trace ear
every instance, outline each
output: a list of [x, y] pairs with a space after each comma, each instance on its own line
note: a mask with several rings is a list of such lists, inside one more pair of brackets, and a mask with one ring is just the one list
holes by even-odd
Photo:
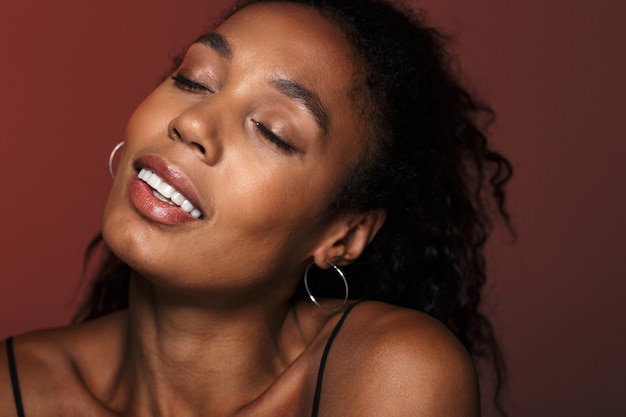
[[348, 265], [359, 257], [365, 248], [371, 241], [382, 226], [386, 218], [386, 211], [383, 209], [377, 209], [362, 213], [347, 214], [334, 221], [329, 228], [329, 231], [323, 240], [313, 253], [314, 261], [319, 268], [325, 269], [329, 267], [328, 261], [340, 266]]

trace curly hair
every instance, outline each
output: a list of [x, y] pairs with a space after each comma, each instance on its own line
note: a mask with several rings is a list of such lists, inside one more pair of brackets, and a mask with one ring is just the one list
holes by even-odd
[[[352, 46], [366, 76], [365, 87], [354, 91], [355, 111], [359, 111], [371, 123], [365, 139], [366, 150], [338, 188], [328, 210], [329, 215], [350, 211], [365, 211], [383, 207], [387, 213], [386, 222], [359, 259], [345, 268], [347, 277], [357, 277], [350, 281], [351, 297], [376, 300], [425, 312], [443, 322], [460, 340], [477, 361], [485, 360], [494, 366], [494, 402], [499, 412], [505, 416], [499, 399], [506, 377], [505, 365], [490, 322], [480, 310], [482, 293], [486, 280], [484, 247], [492, 228], [491, 217], [499, 214], [508, 224], [509, 218], [505, 208], [505, 187], [512, 174], [512, 167], [508, 160], [490, 147], [485, 133], [495, 114], [487, 105], [474, 98], [461, 83], [448, 50], [448, 38], [426, 23], [423, 14], [411, 11], [408, 7], [379, 0], [240, 0], [224, 18], [254, 3], [284, 1], [312, 6], [341, 29]], [[84, 321], [127, 306], [127, 291], [130, 269], [108, 251], [93, 283], [90, 295], [74, 320]], [[101, 240], [99, 235], [87, 249], [88, 259]], [[329, 289], [325, 296], [344, 297]]]

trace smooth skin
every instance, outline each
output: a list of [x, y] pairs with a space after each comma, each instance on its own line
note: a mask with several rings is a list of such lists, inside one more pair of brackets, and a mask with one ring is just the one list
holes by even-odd
[[[312, 8], [290, 4], [267, 3], [244, 8], [217, 28], [211, 41], [192, 45], [173, 79], [166, 80], [138, 108], [129, 121], [120, 166], [105, 209], [103, 231], [107, 245], [133, 268], [129, 308], [81, 325], [32, 333], [15, 338], [15, 351], [26, 416], [309, 416], [319, 364], [325, 343], [342, 313], [326, 313], [307, 301], [289, 301], [309, 263], [328, 269], [328, 261], [345, 266], [357, 258], [385, 221], [383, 209], [328, 218], [325, 208], [340, 183], [362, 151], [369, 121], [358, 118], [350, 93], [364, 79], [342, 32]], [[478, 416], [477, 380], [471, 359], [456, 339], [441, 324], [423, 314], [376, 302], [356, 305], [334, 343], [326, 366], [319, 416]], [[129, 195], [129, 185], [137, 174], [137, 161], [148, 154], [183, 172], [196, 193], [203, 218], [173, 225], [137, 206]], [[0, 360], [0, 417], [16, 416], [6, 360]], [[296, 85], [317, 97], [318, 107], [286, 88]], [[0, 358], [6, 357], [6, 346], [1, 344]], [[323, 300], [332, 306], [337, 300]]]

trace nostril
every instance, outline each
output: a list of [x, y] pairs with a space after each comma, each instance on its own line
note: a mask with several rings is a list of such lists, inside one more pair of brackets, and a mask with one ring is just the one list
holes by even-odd
[[206, 150], [205, 147], [200, 144], [196, 142], [194, 142], [190, 143], [194, 146], [204, 155], [206, 154]]
[[177, 129], [178, 128], [173, 127], [171, 131], [172, 131], [172, 136], [173, 136], [177, 139], [181, 139], [182, 137], [180, 133]]

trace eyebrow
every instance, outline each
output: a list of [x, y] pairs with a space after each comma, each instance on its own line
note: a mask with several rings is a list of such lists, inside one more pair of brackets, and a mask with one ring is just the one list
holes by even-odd
[[308, 112], [312, 114], [324, 135], [327, 136], [329, 131], [329, 117], [326, 109], [317, 95], [291, 79], [280, 76], [272, 79], [272, 84], [282, 93], [294, 101], [304, 106]]
[[[283, 94], [292, 100], [305, 107], [310, 114], [314, 117], [319, 127], [326, 137], [329, 132], [329, 118], [328, 113], [319, 96], [304, 87], [300, 84], [290, 79], [283, 76], [279, 76], [272, 79], [272, 84]], [[195, 43], [200, 43], [209, 47], [228, 60], [232, 59], [233, 51], [233, 47], [223, 35], [213, 32], [209, 32], [199, 37]]]
[[199, 37], [194, 43], [200, 43], [207, 46], [211, 48], [224, 58], [230, 60], [233, 53], [233, 49], [231, 45], [225, 37], [217, 33], [213, 32], [209, 32]]

